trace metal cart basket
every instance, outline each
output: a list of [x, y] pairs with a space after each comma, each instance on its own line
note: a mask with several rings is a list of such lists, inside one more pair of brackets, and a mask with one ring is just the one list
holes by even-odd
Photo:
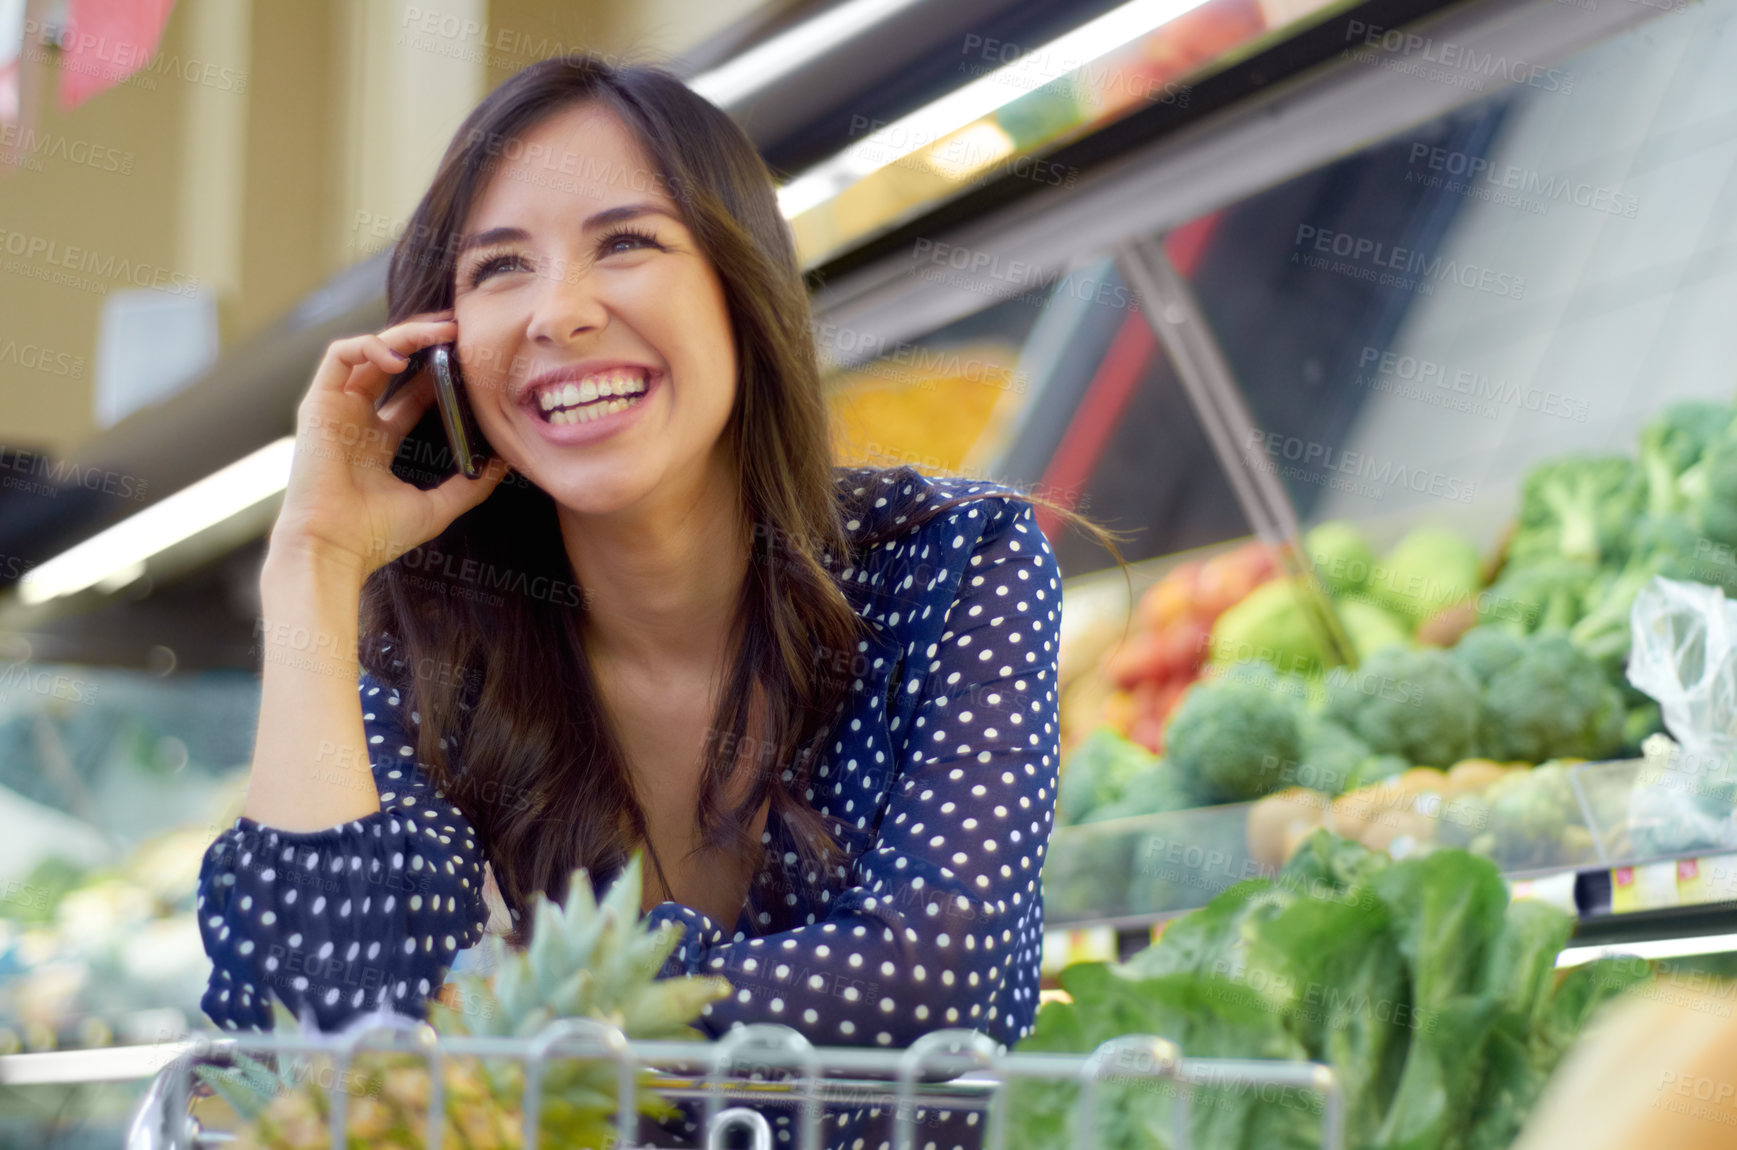
[[[220, 1034], [163, 1047], [168, 1063], [156, 1074], [131, 1119], [126, 1150], [210, 1150], [228, 1144], [232, 1135], [202, 1128], [191, 1112], [197, 1063], [225, 1064], [234, 1053], [324, 1056], [338, 1082], [363, 1050], [419, 1054], [428, 1060], [431, 1085], [427, 1146], [437, 1150], [443, 1129], [439, 1061], [450, 1056], [516, 1060], [525, 1066], [523, 1147], [537, 1147], [542, 1084], [552, 1059], [586, 1058], [616, 1064], [620, 1104], [617, 1148], [633, 1148], [633, 1094], [642, 1070], [658, 1074], [654, 1087], [671, 1100], [704, 1107], [706, 1147], [723, 1148], [733, 1131], [746, 1131], [755, 1150], [773, 1150], [771, 1125], [753, 1104], [799, 1108], [795, 1137], [775, 1145], [821, 1150], [823, 1109], [828, 1103], [884, 1108], [894, 1120], [893, 1150], [913, 1150], [920, 1113], [940, 1107], [984, 1114], [984, 1150], [1003, 1150], [1009, 1092], [1024, 1080], [1079, 1084], [1069, 1145], [1085, 1150], [1099, 1145], [1098, 1101], [1103, 1084], [1148, 1082], [1167, 1088], [1173, 1097], [1171, 1147], [1189, 1147], [1190, 1099], [1196, 1087], [1276, 1088], [1309, 1093], [1319, 1099], [1322, 1150], [1342, 1150], [1344, 1100], [1330, 1067], [1310, 1062], [1185, 1057], [1175, 1044], [1155, 1036], [1129, 1035], [1105, 1043], [1089, 1055], [1009, 1052], [980, 1031], [936, 1030], [904, 1049], [816, 1048], [790, 1027], [762, 1024], [739, 1028], [714, 1042], [632, 1042], [617, 1028], [589, 1020], [563, 1019], [527, 1039], [443, 1037], [426, 1025], [380, 1026], [340, 1035]], [[344, 1090], [328, 1091], [333, 1148], [347, 1146]]]

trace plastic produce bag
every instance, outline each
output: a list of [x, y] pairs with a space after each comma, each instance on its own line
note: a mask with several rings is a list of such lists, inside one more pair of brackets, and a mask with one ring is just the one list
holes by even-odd
[[1628, 824], [1633, 847], [1642, 857], [1737, 846], [1737, 642], [1737, 602], [1728, 601], [1719, 587], [1655, 577], [1637, 595], [1631, 613], [1632, 646], [1627, 671], [1629, 682], [1658, 702], [1663, 719], [1677, 746], [1657, 756], [1649, 752], [1649, 766], [1630, 796]]

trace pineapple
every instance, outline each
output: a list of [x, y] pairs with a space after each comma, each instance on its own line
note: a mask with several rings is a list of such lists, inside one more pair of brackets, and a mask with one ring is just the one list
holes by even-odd
[[[639, 925], [642, 863], [637, 853], [599, 904], [584, 870], [574, 872], [565, 906], [537, 897], [530, 943], [523, 953], [509, 952], [498, 936], [486, 936], [483, 944], [496, 949], [494, 976], [459, 978], [461, 1012], [431, 999], [428, 1022], [440, 1034], [529, 1038], [557, 1018], [582, 1017], [608, 1022], [637, 1039], [698, 1038], [691, 1024], [705, 1006], [731, 992], [723, 978], [690, 976], [658, 980], [655, 975], [676, 943], [679, 930], [668, 924], [653, 933]], [[346, 1130], [353, 1144], [388, 1150], [421, 1150], [431, 1086], [426, 1063], [418, 1054], [384, 1053], [359, 1055], [342, 1082], [334, 1082], [329, 1058], [317, 1072], [306, 1058], [280, 1058], [278, 1070], [238, 1053], [233, 1068], [198, 1067], [198, 1072], [236, 1111], [243, 1124], [233, 1145], [239, 1150], [313, 1150], [330, 1147], [328, 1088], [346, 1090]], [[522, 1145], [524, 1067], [518, 1062], [447, 1056], [442, 1065], [444, 1124], [441, 1145], [476, 1150], [510, 1150]], [[613, 1144], [617, 1072], [613, 1061], [552, 1059], [542, 1083], [541, 1146], [602, 1147]], [[642, 1071], [636, 1106], [639, 1113], [663, 1121], [677, 1111], [650, 1088], [649, 1075]], [[280, 1004], [274, 1003], [279, 1031], [299, 1025]]]

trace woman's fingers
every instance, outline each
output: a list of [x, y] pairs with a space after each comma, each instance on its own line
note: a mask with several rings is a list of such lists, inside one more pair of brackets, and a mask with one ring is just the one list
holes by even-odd
[[508, 470], [508, 463], [499, 457], [490, 457], [481, 475], [473, 481], [462, 474], [454, 474], [424, 494], [436, 506], [435, 516], [441, 526], [433, 533], [437, 534], [460, 515], [483, 502], [503, 480]]
[[433, 386], [425, 371], [401, 388], [377, 414], [387, 430], [387, 440], [394, 454], [404, 437], [415, 427], [433, 401]]
[[372, 404], [383, 391], [389, 379], [407, 367], [410, 354], [423, 347], [457, 339], [456, 321], [449, 318], [410, 320], [376, 333], [368, 333], [332, 341], [314, 377], [313, 390], [357, 394]]

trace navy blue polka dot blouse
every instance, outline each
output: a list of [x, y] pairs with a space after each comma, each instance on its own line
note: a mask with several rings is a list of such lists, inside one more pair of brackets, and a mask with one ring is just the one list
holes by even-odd
[[[829, 875], [800, 874], [793, 832], [770, 814], [764, 834], [765, 856], [737, 922], [725, 925], [688, 906], [664, 901], [646, 917], [679, 925], [682, 939], [660, 974], [722, 974], [735, 992], [707, 1008], [699, 1027], [711, 1037], [750, 1021], [788, 1024], [817, 1045], [904, 1046], [931, 1029], [970, 1026], [1011, 1045], [1029, 1032], [1038, 1004], [1042, 914], [1039, 874], [1051, 830], [1058, 762], [1057, 661], [1061, 592], [1058, 564], [1028, 504], [981, 480], [924, 477], [907, 468], [888, 474], [841, 470], [840, 481], [873, 508], [846, 524], [853, 538], [890, 526], [895, 534], [832, 565], [871, 636], [853, 652], [818, 652], [832, 672], [852, 675], [854, 689], [807, 795], [844, 849], [845, 864]], [[460, 954], [480, 940], [491, 913], [484, 897], [486, 846], [459, 809], [433, 788], [414, 759], [412, 729], [420, 718], [396, 689], [361, 673], [364, 723], [382, 810], [357, 820], [314, 832], [286, 832], [240, 816], [205, 852], [197, 892], [199, 927], [214, 968], [202, 1007], [220, 1027], [271, 1027], [268, 992], [328, 1030], [381, 1008], [418, 1018]], [[902, 534], [896, 527], [930, 501], [979, 495]]]

